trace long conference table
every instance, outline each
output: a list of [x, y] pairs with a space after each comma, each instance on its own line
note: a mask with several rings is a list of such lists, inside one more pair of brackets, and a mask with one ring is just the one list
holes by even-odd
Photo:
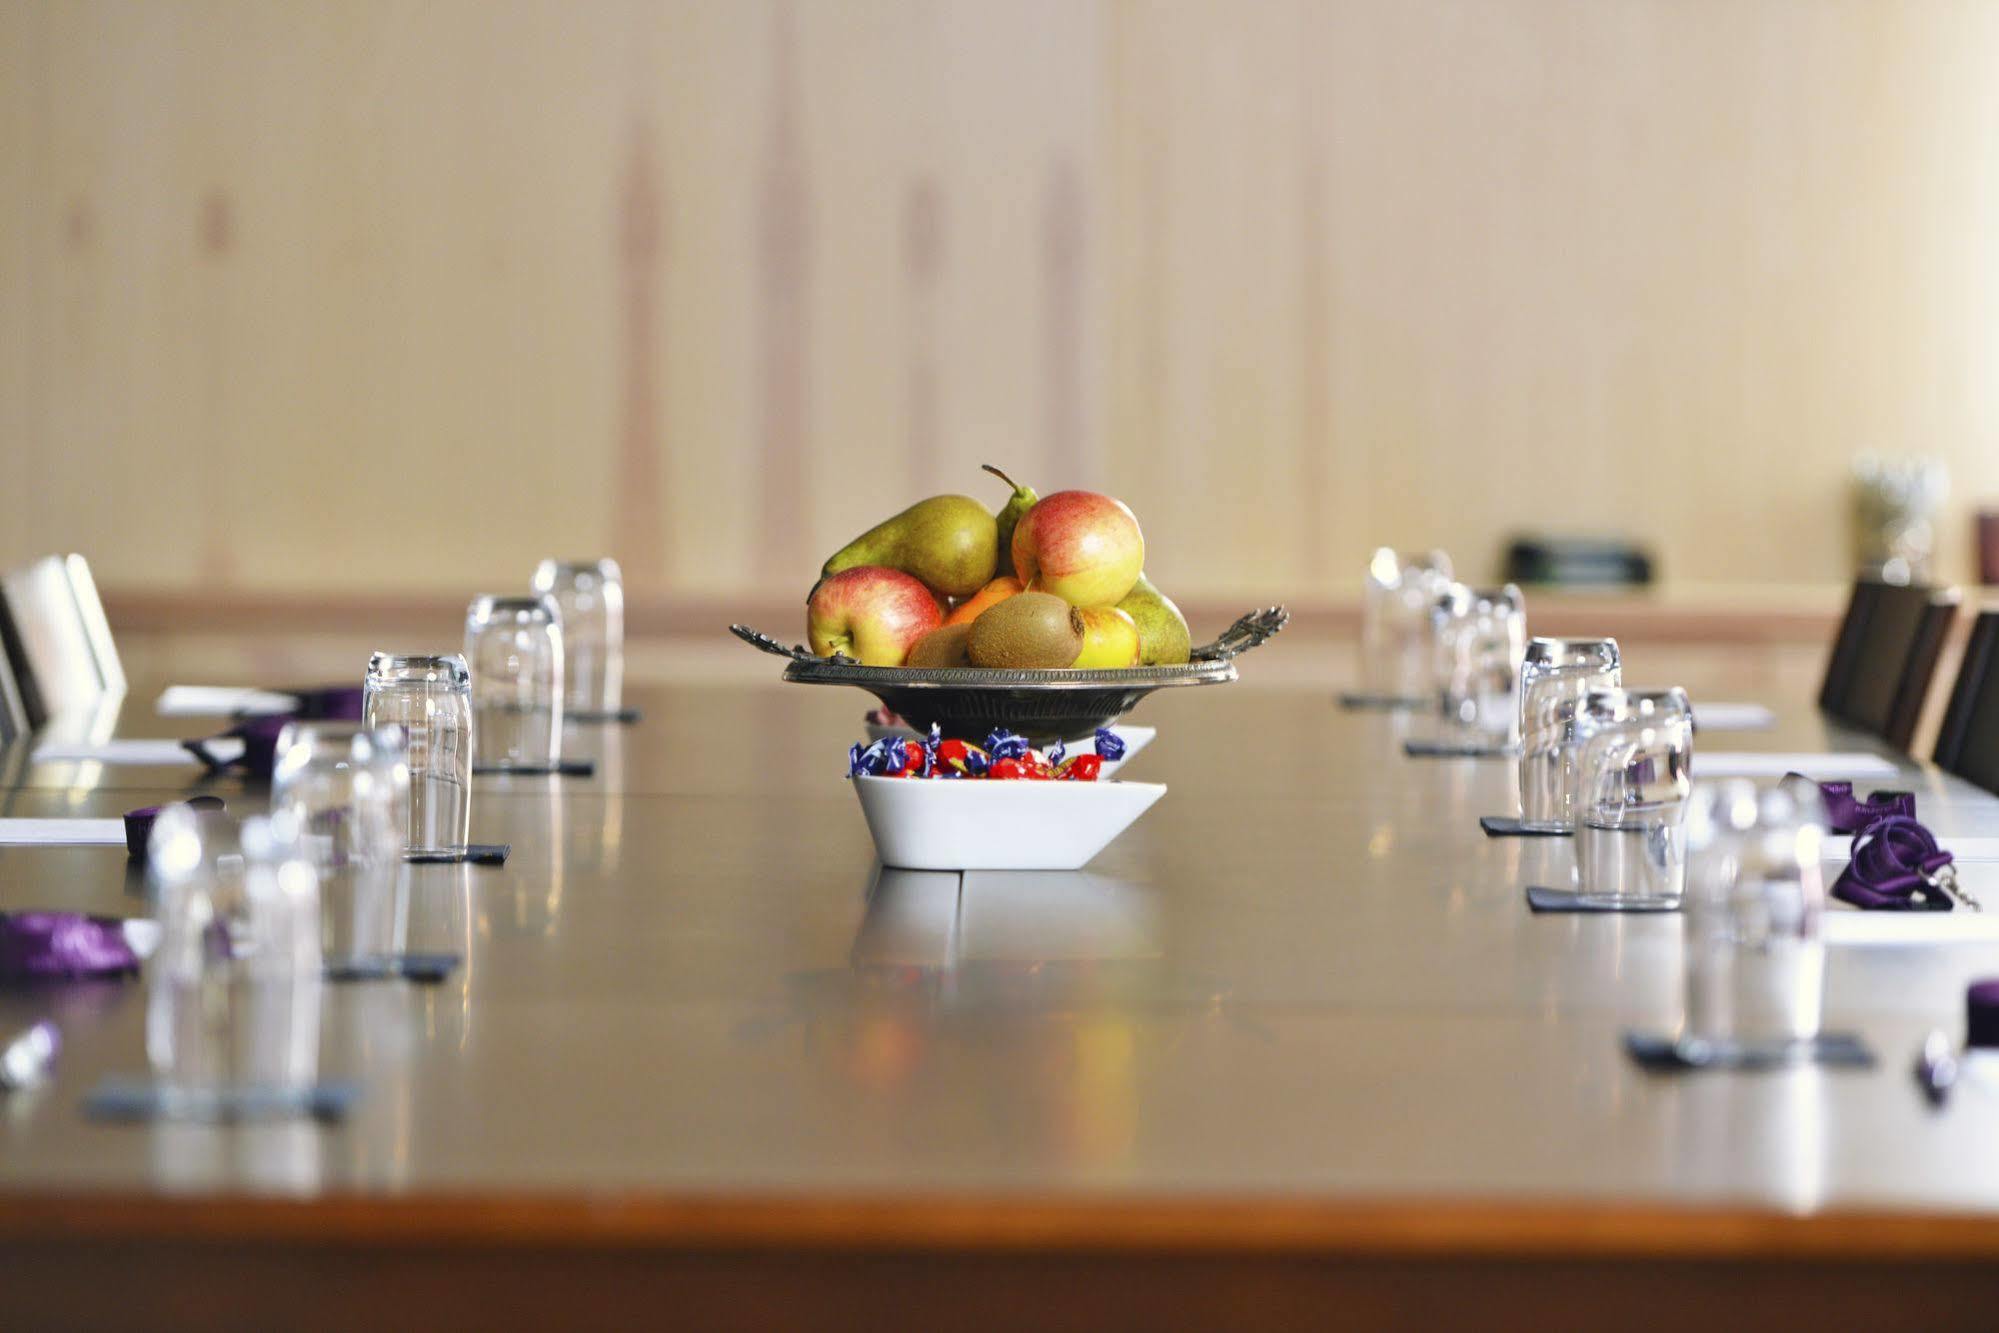
[[[1861, 1032], [1880, 1058], [1875, 1069], [1662, 1075], [1637, 1069], [1619, 1048], [1624, 1029], [1670, 1029], [1680, 1018], [1681, 922], [1676, 916], [1532, 916], [1522, 886], [1569, 869], [1563, 840], [1485, 838], [1476, 817], [1514, 808], [1511, 763], [1405, 758], [1410, 718], [1338, 710], [1329, 693], [1232, 687], [1154, 696], [1131, 719], [1160, 733], [1124, 775], [1169, 783], [1169, 795], [1082, 873], [884, 873], [843, 775], [863, 696], [777, 686], [635, 690], [641, 724], [572, 728], [569, 750], [598, 760], [595, 778], [479, 780], [473, 839], [513, 846], [505, 867], [413, 867], [409, 947], [462, 952], [465, 966], [444, 985], [352, 984], [326, 994], [320, 1067], [365, 1089], [346, 1123], [105, 1125], [84, 1118], [81, 1099], [105, 1075], [145, 1071], [143, 981], [0, 992], [0, 1029], [53, 1017], [66, 1044], [53, 1082], [0, 1100], [0, 1320], [7, 1327], [448, 1327], [687, 1326], [1294, 1327], [1309, 1317], [1432, 1328], [1448, 1317], [1490, 1328], [1687, 1316], [1929, 1329], [1999, 1323], [1999, 1074], [1976, 1067], [1942, 1110], [1920, 1097], [1908, 1064], [1927, 1030], [1957, 1030], [1966, 982], [1999, 971], [1994, 935], [1833, 946], [1827, 966], [1827, 1027]], [[0, 815], [101, 817], [204, 789], [251, 813], [266, 796], [236, 779], [197, 783], [190, 769], [41, 762], [12, 755]], [[144, 914], [145, 882], [116, 848], [0, 849], [0, 907]], [[1999, 799], [1904, 760], [1922, 814], [1941, 835], [1999, 835]], [[1696, 753], [1875, 748], [1782, 697], [1774, 730], [1703, 738]], [[119, 735], [202, 735], [202, 722], [153, 716], [157, 680], [134, 687]], [[1965, 874], [1999, 908], [1999, 861]]]

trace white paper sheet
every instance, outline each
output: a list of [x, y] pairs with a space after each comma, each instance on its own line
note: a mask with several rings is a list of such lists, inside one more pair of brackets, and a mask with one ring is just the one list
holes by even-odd
[[126, 842], [123, 819], [67, 818], [0, 818], [0, 846], [124, 846]]
[[1824, 938], [1829, 945], [1842, 946], [1926, 945], [1960, 943], [1999, 945], [1999, 913], [1958, 910], [1947, 912], [1916, 911], [1910, 912], [1869, 911], [1839, 909], [1824, 912]]
[[1696, 748], [1692, 772], [1697, 779], [1726, 777], [1779, 778], [1790, 772], [1798, 772], [1819, 781], [1860, 778], [1894, 777], [1899, 770], [1890, 760], [1868, 753], [1770, 753], [1716, 752]]
[[299, 706], [297, 698], [288, 694], [243, 687], [173, 685], [166, 688], [156, 702], [156, 714], [163, 716], [228, 716], [236, 713], [257, 714], [286, 712]]
[[1775, 723], [1775, 712], [1762, 704], [1738, 702], [1710, 702], [1694, 701], [1692, 707], [1696, 725], [1699, 730], [1710, 732], [1727, 731], [1749, 731], [1767, 729]]
[[[95, 744], [44, 744], [33, 752], [35, 762], [93, 762], [116, 765], [197, 766], [200, 761], [181, 746], [180, 741], [169, 739], [116, 739]], [[243, 741], [232, 737], [210, 742], [209, 748], [219, 762], [230, 762], [242, 755]]]

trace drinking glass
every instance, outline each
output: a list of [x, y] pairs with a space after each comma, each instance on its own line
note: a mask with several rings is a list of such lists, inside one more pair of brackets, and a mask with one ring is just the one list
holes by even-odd
[[1454, 584], [1433, 612], [1439, 704], [1445, 739], [1507, 748], [1517, 742], [1519, 721], [1518, 678], [1527, 643], [1524, 598], [1518, 586], [1510, 584], [1498, 589], [1474, 590]]
[[364, 725], [371, 730], [397, 725], [405, 731], [410, 794], [404, 848], [407, 854], [462, 856], [468, 844], [474, 738], [469, 671], [462, 656], [399, 655], [377, 652], [370, 660], [364, 688]]
[[1688, 810], [1685, 915], [1685, 1038], [1720, 1046], [1786, 1046], [1816, 1038], [1821, 1024], [1825, 946], [1822, 931], [1825, 894], [1821, 864], [1822, 830], [1816, 810], [1780, 787], [1761, 788], [1747, 779], [1697, 783]]
[[547, 770], [559, 762], [563, 712], [564, 639], [559, 610], [550, 596], [500, 597], [487, 595], [476, 598], [467, 610], [464, 655], [471, 669], [474, 715], [484, 763], [496, 768]]
[[398, 892], [403, 874], [402, 855], [409, 819], [410, 779], [404, 731], [392, 726], [373, 731], [356, 724], [300, 722], [288, 725], [280, 735], [272, 791], [271, 812], [289, 814], [298, 825], [302, 850], [318, 872], [323, 910], [322, 930], [329, 955], [340, 959], [369, 958], [402, 953], [404, 945], [403, 901]]
[[1374, 552], [1365, 578], [1361, 643], [1363, 681], [1367, 692], [1379, 697], [1426, 704], [1433, 694], [1431, 610], [1452, 584], [1452, 565], [1446, 553], [1404, 554], [1385, 547]]
[[223, 821], [203, 820], [183, 806], [162, 810], [151, 835], [149, 856], [157, 886], [162, 941], [148, 968], [147, 1053], [170, 1113], [210, 1106], [219, 1096], [297, 1092], [316, 1082], [322, 969], [318, 882], [315, 868], [300, 844], [298, 826], [288, 813], [246, 820], [238, 834]]
[[576, 561], [543, 560], [533, 574], [532, 589], [538, 595], [550, 596], [557, 606], [566, 655], [566, 704], [572, 716], [612, 714], [621, 707], [622, 683], [623, 598], [621, 572], [615, 560], [607, 559]]
[[1528, 643], [1520, 673], [1520, 780], [1523, 828], [1544, 832], [1568, 832], [1573, 827], [1576, 780], [1575, 712], [1587, 690], [1620, 684], [1620, 655], [1615, 639], [1535, 638]]
[[1687, 695], [1679, 688], [1643, 692], [1609, 688], [1589, 690], [1577, 708], [1578, 770], [1575, 829], [1581, 900], [1609, 907], [1677, 905], [1683, 895], [1685, 863], [1683, 820], [1691, 787], [1692, 717]]

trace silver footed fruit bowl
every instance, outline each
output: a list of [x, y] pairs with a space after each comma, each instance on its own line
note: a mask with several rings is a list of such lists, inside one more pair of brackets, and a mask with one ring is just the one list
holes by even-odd
[[1158, 689], [1225, 684], [1239, 678], [1234, 659], [1274, 637], [1288, 622], [1288, 611], [1280, 605], [1245, 614], [1217, 639], [1193, 649], [1185, 664], [1101, 669], [1055, 669], [919, 668], [866, 666], [842, 656], [821, 657], [802, 646], [787, 647], [770, 636], [738, 623], [730, 631], [757, 649], [788, 659], [783, 680], [810, 685], [849, 685], [865, 689], [921, 732], [935, 724], [945, 737], [978, 742], [999, 726], [1024, 735], [1037, 744], [1081, 739], [1121, 717], [1147, 695]]

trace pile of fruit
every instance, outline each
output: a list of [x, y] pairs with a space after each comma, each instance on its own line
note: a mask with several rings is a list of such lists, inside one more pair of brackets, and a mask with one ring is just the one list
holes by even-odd
[[1034, 750], [1024, 736], [1004, 730], [993, 730], [982, 747], [954, 739], [944, 739], [934, 726], [928, 739], [886, 738], [864, 747], [856, 743], [849, 752], [849, 776], [956, 779], [1097, 781], [1106, 762], [1114, 762], [1125, 754], [1125, 743], [1108, 728], [1097, 729], [1094, 751], [1068, 755], [1060, 742], [1044, 755]]
[[1137, 519], [1123, 502], [1094, 492], [1062, 491], [1043, 497], [987, 466], [1015, 491], [997, 516], [972, 497], [945, 494], [921, 501], [861, 535], [828, 560], [808, 600], [808, 639], [820, 656], [844, 656], [871, 667], [1114, 668], [1186, 663], [1191, 641], [1185, 616], [1144, 577], [1144, 542]]

